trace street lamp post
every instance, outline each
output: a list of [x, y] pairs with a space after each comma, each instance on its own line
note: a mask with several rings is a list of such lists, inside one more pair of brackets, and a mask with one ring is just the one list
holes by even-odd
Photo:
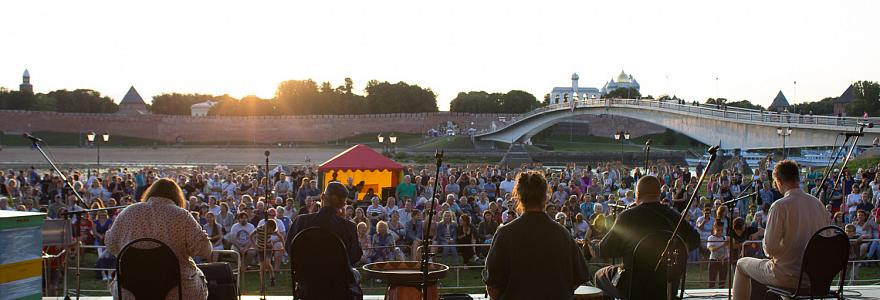
[[385, 138], [380, 132], [377, 137], [379, 144], [382, 145], [383, 149], [383, 153], [384, 155], [387, 151], [386, 145], [385, 142]]
[[90, 143], [96, 147], [97, 153], [97, 168], [98, 176], [100, 173], [100, 167], [101, 163], [100, 158], [100, 147], [101, 143], [107, 143], [110, 137], [109, 133], [105, 132], [101, 135], [99, 141], [97, 134], [93, 131], [87, 132], [87, 139]]
[[791, 135], [792, 133], [792, 128], [788, 127], [783, 128], [779, 126], [776, 130], [777, 134], [782, 137], [782, 149], [783, 159], [787, 159], [787, 155], [786, 142], [785, 144], [786, 137]]
[[393, 132], [389, 137], [389, 141], [392, 146], [392, 153], [395, 153], [396, 155], [396, 147], [397, 137]]
[[614, 134], [615, 141], [616, 140], [620, 141], [620, 146], [621, 164], [623, 161], [623, 144], [625, 140], [629, 140], [630, 138], [630, 133], [627, 131], [619, 131]]

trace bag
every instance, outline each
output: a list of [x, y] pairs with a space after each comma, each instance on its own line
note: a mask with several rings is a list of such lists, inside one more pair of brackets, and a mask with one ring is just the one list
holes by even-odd
[[236, 284], [236, 279], [233, 275], [229, 262], [215, 262], [213, 263], [209, 263], [197, 264], [197, 266], [203, 273], [207, 282], [208, 292], [208, 300], [234, 300], [239, 296]]

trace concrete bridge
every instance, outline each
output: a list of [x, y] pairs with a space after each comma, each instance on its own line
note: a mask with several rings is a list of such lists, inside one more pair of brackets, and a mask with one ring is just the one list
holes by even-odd
[[[722, 149], [769, 149], [782, 147], [782, 139], [777, 132], [777, 128], [791, 128], [791, 134], [785, 138], [785, 147], [829, 147], [834, 143], [839, 133], [857, 131], [858, 123], [866, 120], [861, 118], [808, 115], [770, 112], [730, 107], [720, 108], [714, 105], [701, 104], [697, 105], [639, 99], [587, 99], [573, 104], [567, 103], [553, 104], [516, 117], [501, 126], [475, 134], [475, 138], [485, 141], [496, 141], [508, 143], [530, 143], [530, 138], [541, 131], [565, 119], [579, 115], [616, 115], [645, 121], [676, 131], [708, 145], [720, 145]], [[880, 128], [865, 128], [865, 136], [860, 139], [859, 145], [871, 145], [873, 140], [880, 136]], [[880, 125], [880, 119], [873, 118], [866, 121]], [[621, 125], [620, 130], [626, 130], [626, 125]]]

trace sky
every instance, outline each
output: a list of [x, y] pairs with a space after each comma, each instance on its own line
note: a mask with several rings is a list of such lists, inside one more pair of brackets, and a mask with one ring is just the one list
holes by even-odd
[[432, 89], [438, 96], [438, 106], [444, 111], [459, 91], [506, 92], [513, 89], [526, 90], [540, 99], [555, 86], [571, 86], [570, 75], [577, 71], [581, 86], [600, 87], [623, 70], [637, 78], [643, 95], [673, 94], [688, 100], [724, 97], [733, 100], [747, 99], [767, 107], [780, 89], [792, 104], [840, 95], [850, 83], [860, 80], [880, 81], [880, 1], [868, 0], [850, 1], [542, 1], [489, 0], [473, 1], [341, 1], [331, 0], [309, 1], [69, 1], [3, 1], [0, 5], [0, 87], [17, 89], [24, 69], [29, 69], [36, 92], [82, 88], [94, 89], [119, 101], [133, 84], [148, 103], [152, 96], [168, 92], [228, 94], [237, 97], [254, 95], [270, 99], [281, 80], [307, 79], [341, 85], [345, 77], [351, 77], [360, 93], [368, 80], [403, 81]]

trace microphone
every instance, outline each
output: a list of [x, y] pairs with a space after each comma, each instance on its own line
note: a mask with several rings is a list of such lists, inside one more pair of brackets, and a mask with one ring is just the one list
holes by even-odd
[[267, 149], [264, 153], [265, 156], [268, 157], [270, 156], [270, 151], [268, 150]]
[[29, 139], [32, 143], [39, 144], [45, 144], [45, 142], [41, 139], [32, 135], [29, 133], [24, 133], [22, 136], [27, 139]]
[[646, 146], [648, 146], [652, 145], [652, 140], [650, 139], [648, 139], [645, 143]]
[[711, 147], [706, 151], [710, 154], [715, 154], [720, 147], [720, 145], [716, 145]]

